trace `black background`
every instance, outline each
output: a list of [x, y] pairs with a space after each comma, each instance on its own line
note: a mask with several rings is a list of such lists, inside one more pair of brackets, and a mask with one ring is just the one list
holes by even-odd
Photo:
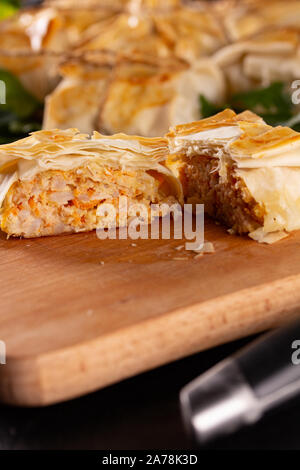
[[[201, 373], [239, 348], [251, 339], [246, 339], [207, 351], [149, 372], [78, 399], [44, 408], [29, 409], [0, 406], [0, 449], [36, 449], [49, 450], [78, 449], [110, 450], [163, 449], [190, 449], [194, 447], [186, 437], [181, 421], [178, 403], [178, 394], [181, 387]], [[288, 406], [265, 418], [255, 426], [243, 430], [235, 435], [212, 444], [209, 449], [300, 449], [300, 400], [296, 400]]]

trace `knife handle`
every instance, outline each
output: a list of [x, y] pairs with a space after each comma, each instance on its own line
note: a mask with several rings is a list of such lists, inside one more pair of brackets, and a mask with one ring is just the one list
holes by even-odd
[[234, 355], [223, 361], [185, 387], [181, 392], [180, 396], [182, 413], [185, 425], [191, 435], [200, 443], [205, 443], [219, 436], [232, 433], [244, 425], [251, 424], [259, 420], [265, 412], [287, 401], [294, 396], [300, 393], [300, 320], [264, 335], [250, 344]]
[[264, 410], [274, 407], [281, 402], [300, 392], [300, 320], [297, 321], [264, 335], [244, 348], [233, 357], [244, 376]]

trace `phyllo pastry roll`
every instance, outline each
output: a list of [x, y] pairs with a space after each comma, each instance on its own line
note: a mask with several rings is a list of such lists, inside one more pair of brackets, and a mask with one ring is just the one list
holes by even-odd
[[89, 30], [95, 23], [99, 24], [113, 17], [116, 13], [113, 9], [103, 8], [96, 8], [88, 7], [85, 1], [85, 5], [81, 7], [77, 5], [69, 8], [68, 9], [67, 5], [56, 8], [44, 6], [33, 8], [21, 9], [19, 13], [4, 21], [0, 22], [0, 48], [8, 52], [17, 51], [26, 51], [37, 52], [41, 51], [66, 52], [73, 49], [75, 43], [80, 40], [83, 33], [88, 34]]
[[300, 34], [299, 30], [290, 28], [273, 28], [270, 30], [264, 31], [250, 38], [233, 43], [221, 49], [214, 54], [213, 61], [224, 71], [229, 87], [229, 92], [233, 93], [246, 90], [252, 90], [260, 86], [269, 86], [272, 82], [281, 81], [287, 84], [299, 77], [300, 71], [300, 58], [299, 54], [300, 40]]
[[169, 48], [170, 52], [192, 64], [197, 60], [204, 57], [208, 57], [228, 42], [224, 32], [224, 28], [208, 4], [208, 2], [194, 2], [195, 7], [192, 2], [188, 5], [183, 5], [170, 11], [166, 14], [159, 14], [153, 15], [153, 21], [156, 29]]
[[248, 111], [238, 115], [229, 109], [212, 117], [190, 124], [174, 127], [167, 136], [172, 154], [169, 158], [169, 166], [176, 170], [183, 184], [184, 192], [187, 202], [204, 204], [206, 212], [215, 219], [225, 224], [235, 233], [246, 234], [257, 241], [270, 243], [284, 237], [289, 232], [300, 228], [300, 134], [286, 127], [273, 127], [266, 125], [262, 119]]
[[[84, 0], [84, 7], [89, 9], [90, 8], [95, 8], [99, 7], [107, 8], [107, 7], [111, 8], [115, 8], [115, 9], [124, 7], [131, 0]], [[48, 6], [60, 8], [78, 8], [78, 0], [45, 0], [44, 2], [45, 6]]]
[[221, 0], [216, 2], [213, 6], [220, 14], [228, 37], [234, 42], [238, 40], [248, 38], [259, 32], [267, 30], [271, 30], [275, 27], [293, 27], [298, 28], [300, 19], [300, 2], [297, 0], [291, 0], [287, 1], [283, 0]]
[[116, 58], [111, 56], [110, 52], [101, 52], [94, 54], [92, 59], [86, 58], [86, 56], [75, 57], [69, 58], [60, 65], [60, 72], [62, 79], [56, 89], [46, 98], [43, 123], [43, 129], [60, 129], [77, 128], [86, 133], [92, 133], [94, 129], [101, 131], [98, 124], [100, 110], [107, 96], [108, 86], [112, 79], [116, 63]]
[[94, 10], [85, 8], [77, 9], [59, 9], [39, 7], [31, 9], [21, 10], [18, 14], [7, 20], [0, 22], [0, 68], [9, 71], [19, 79], [26, 90], [40, 100], [42, 100], [55, 89], [61, 78], [59, 70], [61, 63], [66, 60], [66, 52], [73, 50], [73, 46], [79, 39], [84, 31], [87, 35], [94, 22], [98, 25], [116, 14], [108, 9], [99, 9]]
[[0, 48], [9, 52], [16, 51], [27, 51], [35, 52], [48, 47], [54, 38], [59, 22], [55, 10], [51, 8], [39, 8], [33, 9], [20, 10], [20, 12], [10, 18], [0, 22]]
[[124, 11], [111, 20], [104, 23], [95, 24], [93, 29], [84, 32], [76, 48], [78, 52], [106, 50], [129, 55], [139, 53], [139, 54], [152, 55], [159, 57], [166, 57], [170, 55], [168, 46], [155, 28], [152, 18], [148, 15], [138, 17]]
[[[164, 138], [148, 139], [137, 137], [129, 137], [122, 134], [106, 137], [95, 132], [91, 137], [80, 133], [75, 129], [64, 130], [39, 131], [24, 139], [10, 144], [0, 146], [0, 187], [1, 229], [11, 236], [34, 237], [64, 233], [89, 231], [98, 228], [107, 228], [126, 225], [131, 215], [129, 210], [124, 213], [119, 210], [120, 196], [126, 197], [128, 209], [133, 204], [142, 204], [152, 216], [151, 203], [162, 206], [167, 213], [170, 206], [181, 198], [181, 186], [170, 170], [164, 165], [168, 150], [167, 142]], [[103, 204], [111, 204], [115, 211], [115, 218], [111, 220], [103, 217], [98, 209]]]
[[83, 34], [76, 50], [82, 51], [106, 49], [127, 54], [148, 54], [158, 57], [177, 57], [192, 63], [201, 58], [208, 57], [214, 52], [227, 43], [223, 28], [216, 16], [205, 2], [193, 7], [180, 4], [173, 8], [166, 2], [132, 2], [127, 11], [115, 16], [111, 21], [101, 23]]
[[79, 127], [84, 132], [90, 133], [93, 129], [106, 134], [122, 133], [152, 137], [165, 134], [171, 126], [200, 119], [199, 95], [203, 94], [213, 103], [221, 103], [225, 97], [225, 80], [222, 72], [209, 58], [198, 61], [192, 66], [181, 60], [174, 58], [158, 59], [157, 57], [140, 55], [120, 56], [108, 51], [91, 51], [68, 59], [61, 67], [63, 79], [51, 95], [47, 97], [44, 118], [44, 129]]
[[188, 122], [201, 118], [199, 103], [199, 96], [203, 94], [214, 103], [221, 103], [225, 95], [225, 81], [222, 72], [208, 59], [199, 60], [192, 66], [179, 59], [159, 59], [151, 57], [143, 57], [137, 56], [130, 59], [125, 59], [114, 69], [115, 75], [108, 88], [106, 97], [100, 110], [97, 130], [110, 134], [121, 132], [152, 137], [165, 134], [171, 126]]

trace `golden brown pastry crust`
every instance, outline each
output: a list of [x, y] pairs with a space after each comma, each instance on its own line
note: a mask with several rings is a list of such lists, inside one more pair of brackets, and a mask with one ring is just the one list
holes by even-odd
[[227, 109], [211, 117], [197, 121], [185, 124], [179, 125], [171, 129], [169, 133], [166, 134], [166, 137], [170, 139], [180, 136], [185, 136], [207, 130], [227, 126], [237, 125], [241, 121], [246, 121], [252, 123], [263, 123], [262, 118], [250, 111], [245, 111], [237, 115], [233, 110]]
[[[255, 159], [272, 157], [282, 148], [284, 152], [291, 148], [295, 151], [299, 148], [299, 161], [300, 159], [300, 134], [292, 129], [280, 126], [274, 127], [267, 125], [260, 117], [249, 111], [238, 114], [228, 109], [212, 117], [200, 121], [178, 126], [172, 129], [166, 136], [169, 140], [171, 146], [171, 150], [175, 150], [176, 146], [176, 140], [181, 139], [183, 148], [193, 143], [196, 145], [202, 141], [201, 133], [216, 129], [237, 128], [237, 134], [232, 141], [232, 135], [226, 136], [226, 132], [221, 144], [226, 152], [234, 158], [251, 158]], [[216, 132], [212, 137], [203, 137], [208, 145], [218, 143], [219, 138]]]

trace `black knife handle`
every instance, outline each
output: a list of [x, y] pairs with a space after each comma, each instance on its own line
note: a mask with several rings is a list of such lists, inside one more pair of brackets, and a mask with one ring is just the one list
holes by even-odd
[[193, 381], [182, 390], [180, 396], [182, 413], [185, 425], [190, 434], [200, 443], [205, 443], [219, 436], [232, 433], [241, 427], [258, 421], [265, 412], [300, 394], [300, 319], [293, 323], [264, 335], [234, 355], [218, 364], [204, 374]]
[[[285, 395], [294, 394], [298, 389], [294, 391], [294, 385], [299, 385], [299, 394], [300, 392], [300, 365], [300, 320], [297, 321], [264, 335], [244, 348], [232, 357], [237, 361], [237, 364], [256, 395], [261, 400], [267, 397], [268, 407], [276, 405], [275, 396], [279, 395], [283, 400]], [[273, 395], [274, 401], [272, 400]]]

